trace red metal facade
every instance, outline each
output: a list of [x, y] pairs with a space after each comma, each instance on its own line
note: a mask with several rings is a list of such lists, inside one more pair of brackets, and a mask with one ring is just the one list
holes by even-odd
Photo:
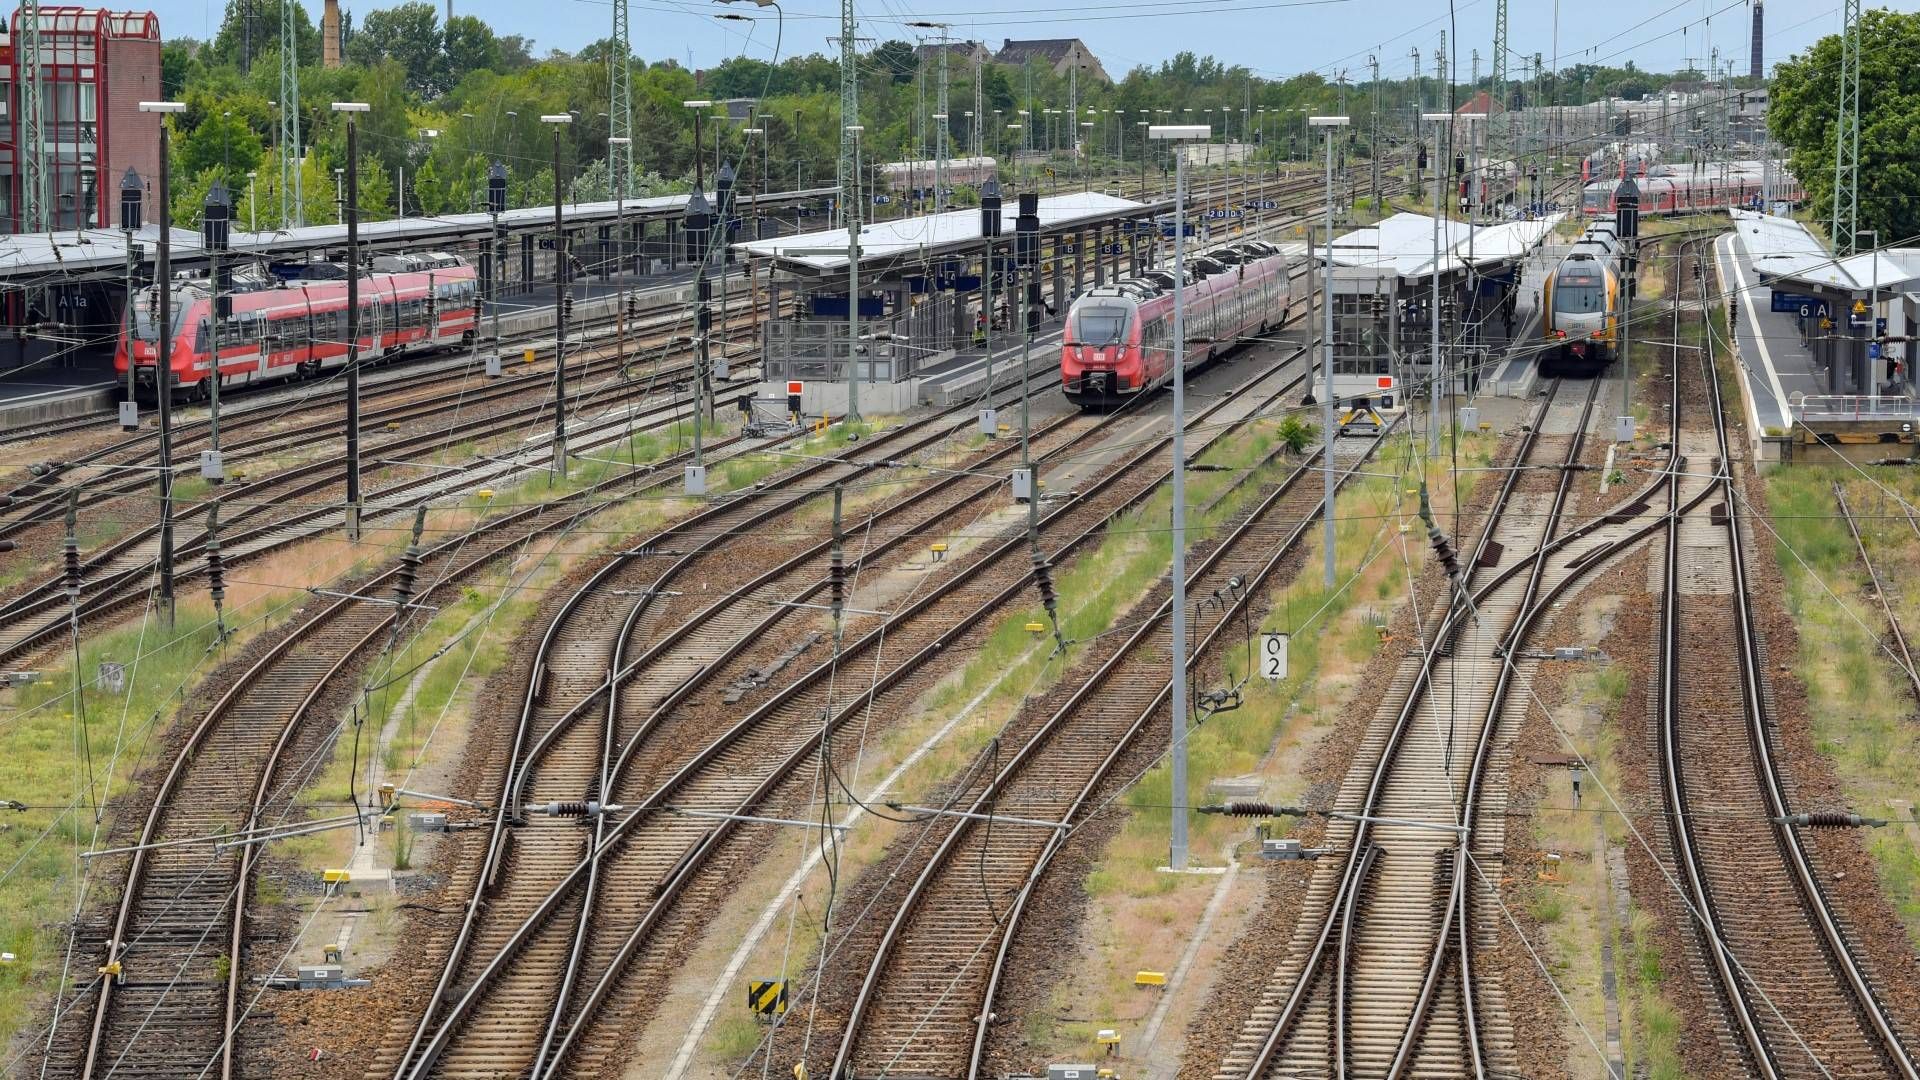
[[[122, 12], [74, 7], [40, 8], [41, 109], [42, 160], [47, 186], [43, 228], [53, 230], [116, 226], [120, 177], [130, 165], [151, 187], [158, 162], [159, 116], [138, 112], [139, 101], [161, 99], [161, 41], [157, 16], [150, 12]], [[10, 35], [0, 46], [0, 98], [7, 112], [0, 124], [0, 217], [10, 233], [21, 228], [20, 93], [14, 65], [20, 17], [17, 10], [9, 21]]]

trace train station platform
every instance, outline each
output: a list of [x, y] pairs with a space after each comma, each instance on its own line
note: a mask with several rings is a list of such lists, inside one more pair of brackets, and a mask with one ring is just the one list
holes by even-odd
[[1387, 394], [1395, 385], [1410, 395], [1424, 395], [1430, 383], [1437, 282], [1438, 323], [1448, 393], [1471, 396], [1487, 392], [1518, 396], [1530, 395], [1535, 376], [1535, 350], [1515, 348], [1536, 336], [1538, 282], [1553, 262], [1541, 252], [1565, 214], [1480, 226], [1413, 213], [1398, 213], [1377, 223], [1336, 237], [1331, 245], [1334, 340], [1334, 396], [1340, 400]]
[[1729, 297], [1735, 350], [1741, 366], [1744, 408], [1757, 456], [1763, 461], [1820, 460], [1835, 452], [1860, 461], [1920, 457], [1920, 401], [1911, 376], [1910, 338], [1920, 310], [1920, 248], [1893, 248], [1836, 258], [1820, 238], [1791, 217], [1732, 210], [1733, 231], [1715, 241], [1715, 264], [1721, 293]]
[[96, 412], [113, 409], [120, 394], [110, 362], [104, 364], [97, 359], [90, 363], [62, 366], [53, 360], [33, 361], [0, 379], [0, 434]]

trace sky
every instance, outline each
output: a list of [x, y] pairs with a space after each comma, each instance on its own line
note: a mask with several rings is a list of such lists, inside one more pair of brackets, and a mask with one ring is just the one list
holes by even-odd
[[[1418, 47], [1429, 72], [1440, 32], [1450, 24], [1447, 0], [1054, 0], [1052, 4], [998, 0], [855, 0], [863, 38], [907, 38], [922, 32], [901, 27], [909, 20], [950, 22], [954, 39], [980, 39], [997, 49], [1003, 38], [1081, 37], [1116, 79], [1138, 64], [1154, 65], [1183, 49], [1245, 66], [1261, 77], [1282, 78], [1308, 70], [1365, 80], [1369, 54], [1378, 56], [1383, 77], [1406, 77], [1413, 66], [1410, 50]], [[1619, 65], [1630, 59], [1646, 70], [1674, 70], [1692, 59], [1701, 64], [1714, 46], [1745, 74], [1752, 0], [1510, 0], [1510, 50], [1523, 58], [1539, 51], [1548, 67], [1585, 62]], [[834, 0], [783, 0], [784, 27], [770, 8], [757, 9], [747, 0], [722, 9], [719, 0], [629, 0], [635, 52], [653, 61], [670, 57], [702, 69], [738, 53], [770, 59], [778, 43], [781, 55], [829, 50], [826, 39], [837, 32], [838, 7]], [[609, 0], [451, 0], [455, 14], [479, 15], [501, 33], [532, 38], [537, 56], [550, 48], [575, 49], [610, 32]], [[1772, 0], [1766, 3], [1766, 58], [1771, 65], [1839, 28], [1838, 0]], [[1451, 18], [1459, 79], [1468, 79], [1472, 48], [1478, 48], [1489, 71], [1495, 0], [1453, 0]], [[219, 26], [226, 0], [154, 0], [165, 36], [207, 37]], [[357, 19], [383, 5], [366, 0], [341, 0]], [[755, 14], [754, 23], [718, 21], [712, 15], [722, 10]], [[319, 0], [303, 0], [317, 23]], [[1873, 5], [1915, 10], [1920, 2]]]

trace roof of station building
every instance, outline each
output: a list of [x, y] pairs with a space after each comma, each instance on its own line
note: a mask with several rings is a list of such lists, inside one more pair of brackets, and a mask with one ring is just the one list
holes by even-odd
[[1372, 225], [1334, 238], [1333, 263], [1338, 267], [1372, 269], [1405, 279], [1426, 278], [1435, 272], [1435, 246], [1439, 248], [1438, 268], [1443, 274], [1469, 266], [1486, 266], [1518, 259], [1540, 245], [1565, 215], [1558, 213], [1539, 219], [1480, 226], [1449, 220], [1437, 222], [1433, 216], [1401, 212]]
[[1836, 259], [1822, 240], [1793, 218], [1733, 209], [1734, 230], [1764, 282], [1779, 281], [1812, 289], [1865, 294], [1877, 288], [1880, 292], [1908, 292], [1920, 287], [1920, 248], [1888, 248]]
[[[977, 207], [867, 224], [860, 227], [861, 267], [953, 255], [977, 247], [982, 240], [982, 211]], [[801, 235], [735, 243], [735, 250], [775, 260], [783, 269], [819, 273], [847, 268], [848, 229], [842, 228]], [[1040, 198], [1038, 212], [1041, 233], [1065, 232], [1073, 227], [1140, 217], [1151, 213], [1155, 206], [1097, 192], [1078, 192]], [[1000, 211], [1002, 237], [1009, 240], [1014, 236], [1018, 201], [1008, 197]]]

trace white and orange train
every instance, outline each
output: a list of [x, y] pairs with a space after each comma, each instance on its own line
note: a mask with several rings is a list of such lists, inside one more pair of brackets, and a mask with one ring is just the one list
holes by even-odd
[[[347, 363], [347, 285], [344, 268], [318, 263], [307, 276], [266, 287], [237, 289], [231, 298], [231, 315], [219, 321], [217, 353], [221, 388], [292, 378], [313, 378]], [[359, 354], [363, 362], [433, 351], [471, 343], [478, 328], [479, 286], [475, 269], [454, 255], [381, 257], [359, 280]], [[176, 399], [206, 397], [216, 365], [210, 282], [203, 279], [172, 283], [168, 384]], [[150, 401], [156, 397], [159, 335], [155, 285], [136, 293], [114, 357], [121, 378], [133, 364], [139, 396]]]
[[[1177, 280], [1169, 265], [1092, 290], [1078, 299], [1070, 309], [1063, 337], [1062, 379], [1065, 395], [1083, 408], [1110, 408], [1169, 382], [1172, 373], [1173, 327]], [[1277, 246], [1261, 241], [1244, 241], [1186, 257], [1186, 365], [1190, 369], [1286, 321], [1291, 301], [1288, 259]]]

